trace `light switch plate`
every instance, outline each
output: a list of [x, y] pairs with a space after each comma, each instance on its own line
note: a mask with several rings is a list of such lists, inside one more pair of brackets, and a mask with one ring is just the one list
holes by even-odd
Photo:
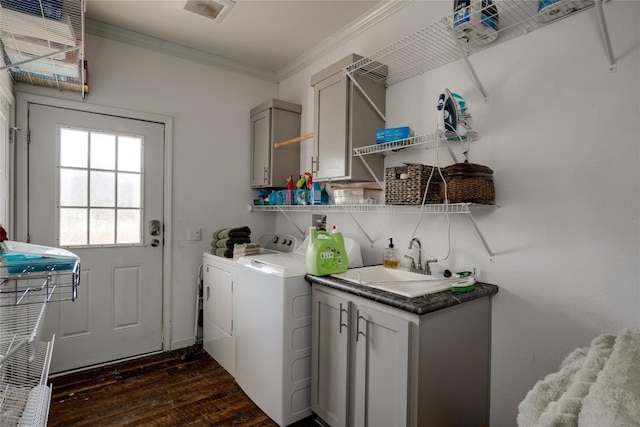
[[191, 228], [187, 230], [187, 240], [192, 241], [200, 241], [202, 238], [201, 232], [201, 228]]

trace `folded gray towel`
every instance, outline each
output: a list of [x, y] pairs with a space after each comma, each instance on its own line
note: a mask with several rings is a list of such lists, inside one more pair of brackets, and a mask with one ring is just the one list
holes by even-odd
[[213, 249], [212, 247], [212, 251], [211, 253], [217, 256], [229, 258], [233, 258], [233, 251], [232, 249], [224, 248], [219, 248]]
[[250, 228], [247, 226], [242, 226], [240, 227], [226, 228], [215, 231], [212, 236], [215, 239], [233, 238], [236, 237], [240, 238], [241, 237], [246, 237], [250, 236], [251, 232]]
[[216, 247], [221, 248], [226, 248], [233, 249], [236, 243], [237, 244], [242, 244], [251, 242], [249, 237], [244, 237], [246, 238], [228, 238], [220, 239], [216, 241]]

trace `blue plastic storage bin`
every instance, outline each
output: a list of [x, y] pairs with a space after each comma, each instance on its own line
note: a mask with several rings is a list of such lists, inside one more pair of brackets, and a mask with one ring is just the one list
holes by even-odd
[[20, 12], [27, 13], [32, 15], [43, 16], [46, 18], [58, 20], [62, 17], [63, 0], [0, 0], [0, 5]]

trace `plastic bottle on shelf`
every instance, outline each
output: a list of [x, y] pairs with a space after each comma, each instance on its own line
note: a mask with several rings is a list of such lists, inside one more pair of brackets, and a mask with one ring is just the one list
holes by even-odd
[[312, 182], [312, 191], [311, 204], [314, 205], [318, 205], [322, 204], [322, 191], [320, 183], [316, 182]]

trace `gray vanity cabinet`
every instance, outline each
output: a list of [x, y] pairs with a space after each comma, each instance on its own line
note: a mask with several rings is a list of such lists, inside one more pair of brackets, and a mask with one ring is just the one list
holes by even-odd
[[292, 175], [296, 178], [300, 173], [300, 145], [296, 143], [275, 149], [274, 144], [300, 136], [301, 111], [302, 109], [300, 105], [276, 99], [272, 99], [250, 110], [251, 130], [251, 171], [250, 182], [252, 188], [286, 187], [288, 177]]
[[409, 320], [391, 315], [375, 308], [375, 303], [371, 304], [362, 301], [356, 304], [353, 300], [318, 290], [313, 290], [312, 334], [314, 347], [312, 358], [312, 410], [332, 427], [359, 426], [406, 426], [408, 422], [409, 329]]
[[491, 303], [488, 296], [420, 315], [336, 289], [314, 283], [312, 294], [312, 369], [311, 408], [326, 424], [333, 427], [472, 426], [489, 425], [489, 390]]
[[[353, 157], [353, 148], [375, 144], [375, 130], [385, 127], [385, 121], [376, 111], [364, 95], [342, 70], [363, 57], [351, 54], [329, 67], [311, 76], [311, 84], [314, 89], [314, 132], [312, 162], [313, 179], [317, 181], [370, 181], [374, 179], [362, 161]], [[352, 74], [354, 78], [381, 112], [385, 113], [386, 88], [384, 84], [358, 74]], [[368, 156], [367, 161], [373, 172], [378, 176], [382, 176], [384, 167], [382, 154]]]

